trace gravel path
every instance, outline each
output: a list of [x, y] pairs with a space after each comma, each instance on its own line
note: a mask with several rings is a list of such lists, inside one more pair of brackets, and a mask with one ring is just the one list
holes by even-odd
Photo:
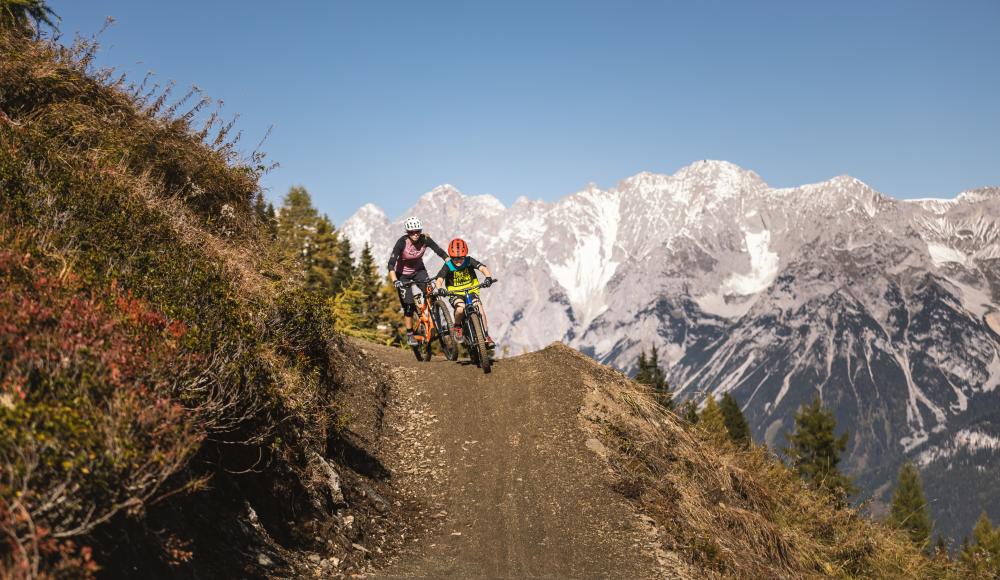
[[436, 523], [416, 541], [410, 542], [387, 568], [372, 574], [376, 577], [476, 578], [654, 578], [657, 568], [649, 551], [642, 548], [649, 539], [641, 519], [621, 496], [610, 488], [609, 467], [589, 448], [579, 415], [586, 390], [581, 370], [558, 348], [498, 361], [488, 376], [472, 365], [447, 361], [437, 356], [432, 362], [418, 363], [410, 352], [365, 343], [362, 348], [392, 366], [403, 380], [398, 400], [412, 408], [395, 410], [401, 442], [392, 466], [400, 485], [414, 496], [427, 498], [427, 519]]

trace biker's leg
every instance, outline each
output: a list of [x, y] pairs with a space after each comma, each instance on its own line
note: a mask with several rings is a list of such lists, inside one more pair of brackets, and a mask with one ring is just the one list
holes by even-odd
[[462, 299], [457, 297], [450, 297], [449, 301], [452, 307], [453, 313], [453, 318], [451, 331], [452, 335], [455, 339], [460, 341], [464, 339], [461, 321], [457, 316], [464, 304]]
[[489, 347], [494, 347], [495, 343], [490, 335], [486, 313], [481, 298], [478, 296], [474, 299], [479, 309], [480, 316], [483, 324], [484, 331], [486, 335], [486, 342]]
[[[415, 346], [417, 343], [413, 336], [412, 331], [413, 323], [412, 318], [416, 311], [412, 286], [407, 286], [404, 288], [398, 289], [398, 293], [404, 316], [404, 325], [406, 333], [406, 341], [408, 345]], [[405, 282], [411, 281], [413, 277], [405, 276], [399, 276], [399, 279]]]
[[410, 288], [412, 292], [417, 285], [420, 289], [425, 295], [425, 301], [430, 299], [431, 297], [427, 292], [427, 287], [432, 282], [426, 270], [419, 270], [411, 278], [416, 282], [416, 286]]

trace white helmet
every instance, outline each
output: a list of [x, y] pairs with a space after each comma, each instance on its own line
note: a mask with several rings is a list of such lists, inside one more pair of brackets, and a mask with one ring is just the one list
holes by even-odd
[[422, 230], [423, 228], [422, 223], [418, 217], [412, 216], [407, 218], [404, 222], [404, 228], [408, 233], [409, 231]]

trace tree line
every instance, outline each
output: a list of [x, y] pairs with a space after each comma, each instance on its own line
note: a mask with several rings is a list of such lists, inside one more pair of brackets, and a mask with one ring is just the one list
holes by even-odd
[[390, 344], [401, 344], [400, 318], [396, 291], [386, 276], [379, 275], [370, 247], [366, 242], [355, 261], [350, 240], [313, 206], [311, 196], [303, 186], [293, 186], [286, 194], [277, 210], [259, 193], [254, 204], [255, 213], [265, 227], [283, 261], [304, 286], [327, 300], [337, 330], [345, 334]]
[[[787, 464], [810, 486], [827, 491], [843, 506], [858, 491], [850, 477], [840, 471], [838, 467], [849, 438], [847, 431], [836, 436], [836, 421], [832, 413], [817, 395], [809, 404], [801, 406], [796, 412], [794, 431], [785, 434], [787, 445], [780, 450]], [[718, 403], [711, 392], [700, 402], [692, 398], [678, 405], [660, 365], [658, 350], [654, 344], [648, 355], [644, 348], [636, 359], [637, 370], [632, 380], [649, 388], [654, 399], [663, 407], [690, 423], [696, 425], [717, 445], [730, 445], [740, 449], [747, 449], [754, 444], [748, 423], [734, 397], [726, 391]], [[890, 506], [884, 523], [905, 533], [913, 543], [934, 557], [948, 558], [947, 542], [939, 534], [932, 544], [931, 538], [933, 527], [917, 466], [907, 460], [900, 468]], [[974, 525], [971, 541], [968, 536], [963, 539], [958, 556], [965, 568], [980, 577], [1000, 576], [1000, 526], [995, 526], [984, 511]]]

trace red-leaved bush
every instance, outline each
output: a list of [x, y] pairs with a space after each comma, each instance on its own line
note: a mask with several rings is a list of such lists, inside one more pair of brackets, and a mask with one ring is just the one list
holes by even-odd
[[[102, 296], [87, 293], [71, 273], [57, 274], [29, 254], [0, 249], [0, 461], [4, 467], [0, 485], [0, 577], [35, 577], [41, 572], [75, 577], [90, 575], [97, 569], [88, 549], [71, 541], [124, 510], [137, 511], [167, 492], [168, 480], [182, 469], [205, 435], [179, 397], [180, 386], [203, 362], [181, 346], [187, 329], [179, 321], [170, 321], [113, 283]], [[170, 482], [175, 490], [183, 481]]]

